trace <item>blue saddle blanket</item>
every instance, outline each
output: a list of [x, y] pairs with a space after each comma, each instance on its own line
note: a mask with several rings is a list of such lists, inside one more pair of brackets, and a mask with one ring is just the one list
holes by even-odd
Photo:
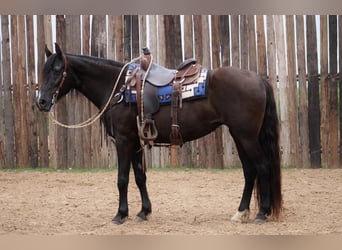
[[[185, 100], [190, 100], [203, 97], [206, 97], [207, 82], [207, 78], [208, 68], [202, 68], [199, 77], [193, 83], [182, 85], [182, 98], [185, 102]], [[167, 85], [165, 86], [157, 87], [157, 94], [160, 104], [167, 104], [171, 103], [172, 97], [172, 85]], [[137, 103], [136, 93], [136, 89], [132, 89], [128, 86], [125, 92], [125, 103]]]

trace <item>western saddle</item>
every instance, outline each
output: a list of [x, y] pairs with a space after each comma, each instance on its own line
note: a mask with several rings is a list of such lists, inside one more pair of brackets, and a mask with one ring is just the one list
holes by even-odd
[[130, 89], [135, 88], [136, 92], [138, 113], [137, 122], [139, 134], [142, 144], [148, 144], [152, 146], [158, 134], [152, 115], [159, 110], [160, 106], [157, 94], [157, 88], [168, 85], [172, 86], [171, 113], [171, 128], [170, 141], [172, 145], [182, 145], [183, 143], [182, 137], [180, 133], [180, 127], [178, 123], [179, 110], [182, 106], [182, 86], [188, 84], [192, 83], [200, 76], [201, 66], [194, 58], [187, 59], [180, 64], [176, 69], [169, 69], [152, 62], [152, 56], [148, 48], [143, 48], [143, 54], [140, 60], [140, 67], [136, 67], [132, 72], [130, 76], [126, 81], [126, 85], [129, 85]]

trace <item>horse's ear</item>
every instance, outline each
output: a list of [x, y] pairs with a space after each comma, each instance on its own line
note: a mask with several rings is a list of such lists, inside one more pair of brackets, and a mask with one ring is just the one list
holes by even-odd
[[57, 44], [59, 43], [55, 43], [55, 48], [57, 55], [62, 56], [63, 54], [63, 53], [59, 45]]
[[45, 53], [47, 58], [51, 56], [52, 54], [52, 53], [49, 49], [45, 43]]

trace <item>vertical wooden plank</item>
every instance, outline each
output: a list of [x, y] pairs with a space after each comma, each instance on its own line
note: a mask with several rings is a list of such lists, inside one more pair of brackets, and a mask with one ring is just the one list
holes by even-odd
[[132, 23], [132, 16], [128, 15], [124, 15], [123, 20], [123, 31], [124, 37], [123, 35], [124, 53], [124, 61], [127, 62], [131, 60], [132, 58], [132, 29], [131, 31]]
[[[5, 166], [5, 133], [4, 114], [4, 90], [2, 72], [2, 61], [0, 61], [0, 168], [6, 167]], [[0, 53], [2, 59], [2, 50], [0, 45]], [[0, 23], [1, 21], [1, 15], [0, 17]]]
[[124, 61], [124, 57], [123, 48], [124, 48], [123, 43], [124, 41], [123, 36], [124, 38], [123, 31], [123, 16], [116, 16], [115, 19], [115, 37], [116, 35], [115, 42], [115, 50], [116, 60], [120, 61]]
[[299, 162], [298, 157], [299, 159], [298, 150], [298, 137], [299, 137], [297, 128], [298, 122], [297, 90], [296, 69], [295, 46], [294, 20], [294, 15], [286, 15], [286, 34], [287, 54], [288, 88], [288, 96], [287, 94], [288, 102], [288, 106], [287, 108], [289, 116], [289, 129], [290, 133], [288, 135], [290, 138], [291, 145], [290, 146], [290, 151], [291, 165], [297, 166]]
[[184, 15], [184, 57], [185, 59], [194, 57], [193, 34], [193, 19], [192, 15]]
[[[232, 58], [231, 65], [234, 67], [240, 67], [240, 38], [239, 33], [240, 35], [239, 26], [239, 17], [238, 15], [234, 15], [232, 16], [231, 17], [231, 45], [232, 49], [231, 54]], [[241, 165], [236, 147], [232, 137], [231, 136], [228, 129], [226, 129], [223, 134], [224, 138], [225, 155], [224, 160], [224, 165], [230, 167], [240, 166]], [[227, 66], [229, 65], [224, 65]]]
[[[39, 163], [39, 167], [49, 167], [48, 138], [48, 123], [47, 114], [42, 112], [38, 112], [38, 135]], [[37, 15], [37, 37], [38, 45], [37, 43], [38, 51], [37, 65], [38, 69], [38, 83], [41, 87], [42, 81], [42, 74], [43, 66], [45, 62], [45, 43], [51, 50], [52, 44], [48, 42], [48, 41], [45, 37], [44, 15]]]
[[[194, 57], [193, 34], [193, 24], [192, 15], [184, 15], [184, 45], [183, 43], [184, 50], [184, 54], [183, 56], [185, 59]], [[179, 158], [179, 162], [180, 166], [193, 167], [194, 167], [196, 159], [196, 154], [197, 152], [196, 147], [196, 143], [192, 141], [193, 142], [187, 142], [183, 145], [179, 151], [180, 153]]]
[[[74, 167], [73, 160], [68, 161], [68, 156], [70, 153], [70, 157], [74, 157], [75, 154], [73, 150], [74, 148], [74, 144], [70, 142], [68, 135], [68, 130], [69, 129], [55, 125], [56, 137], [56, 151], [52, 153], [52, 157], [56, 158], [56, 168], [66, 169], [68, 167]], [[66, 45], [66, 23], [64, 15], [56, 15], [56, 41], [64, 52], [65, 53], [69, 53], [68, 49]], [[73, 124], [68, 119], [68, 113], [74, 108], [67, 108], [67, 100], [69, 96], [67, 96], [59, 100], [55, 108], [56, 110], [56, 116], [57, 120], [67, 124]], [[71, 103], [69, 107], [74, 107]]]
[[267, 18], [267, 52], [268, 68], [268, 72], [269, 80], [274, 90], [276, 102], [278, 105], [278, 94], [276, 66], [276, 51], [275, 34], [274, 19], [273, 15], [268, 15]]
[[320, 18], [320, 64], [321, 68], [320, 79], [320, 110], [321, 114], [320, 118], [321, 126], [321, 136], [322, 162], [322, 166], [325, 167], [329, 166], [329, 152], [330, 148], [329, 141], [329, 92], [328, 69], [328, 34], [327, 15], [321, 15]]
[[[80, 15], [67, 15], [65, 19], [66, 28], [65, 31], [66, 35], [65, 46], [67, 53], [77, 54], [81, 54], [81, 43], [80, 20]], [[83, 138], [82, 134], [84, 133], [84, 129], [68, 129], [68, 144], [69, 148], [68, 153], [68, 164], [73, 167], [83, 167], [84, 165]], [[69, 120], [68, 118], [70, 124], [75, 124], [83, 121], [82, 116], [82, 112], [78, 112], [83, 109], [83, 103], [82, 99], [85, 98], [83, 95], [75, 90], [72, 90], [68, 95], [68, 112]]]
[[[230, 66], [230, 35], [229, 20], [229, 16], [227, 15], [220, 15], [219, 18], [218, 28], [219, 32], [219, 38], [221, 50], [221, 66], [226, 67], [226, 66]], [[234, 165], [235, 165], [230, 162], [232, 162], [232, 156], [231, 152], [233, 148], [234, 150], [234, 145], [233, 140], [230, 134], [228, 127], [224, 126], [222, 126], [222, 140], [223, 154], [222, 163], [224, 167], [228, 167]], [[236, 166], [240, 163], [236, 160]]]
[[37, 122], [36, 124], [37, 108], [35, 103], [36, 101], [36, 79], [35, 66], [34, 43], [35, 39], [34, 38], [34, 26], [33, 15], [29, 16], [26, 16], [27, 38], [27, 67], [28, 77], [27, 81], [28, 85], [28, 99], [27, 105], [28, 109], [27, 112], [28, 116], [29, 148], [29, 152], [30, 166], [34, 168], [38, 167], [38, 159]]
[[265, 31], [264, 22], [264, 18], [261, 14], [256, 16], [257, 34], [257, 70], [258, 74], [259, 74], [265, 78], [267, 77], [267, 69], [266, 50]]
[[3, 97], [4, 105], [4, 131], [5, 141], [4, 145], [5, 153], [5, 162], [4, 164], [6, 168], [13, 168], [15, 164], [15, 160], [14, 147], [15, 144], [14, 139], [14, 116], [13, 118], [14, 111], [12, 103], [13, 103], [12, 89], [11, 76], [11, 69], [10, 48], [9, 25], [9, 16], [5, 15], [1, 15], [2, 40], [2, 67], [3, 73], [2, 75], [4, 91], [4, 99]]
[[[166, 49], [165, 44], [168, 37], [166, 35], [164, 17], [165, 16], [159, 15], [157, 17], [157, 31], [158, 37], [156, 45], [157, 45], [158, 50], [158, 54], [157, 59], [158, 57], [158, 63], [162, 65], [166, 65]], [[171, 161], [170, 148], [166, 148], [162, 147], [161, 149], [160, 147], [160, 165], [158, 166], [166, 167], [164, 166], [169, 166], [171, 165]]]
[[239, 16], [235, 15], [232, 15], [231, 18], [231, 34], [232, 52], [232, 66], [236, 67], [240, 67], [240, 40], [239, 33], [240, 35], [239, 26]]
[[[220, 45], [219, 24], [219, 19], [220, 17], [216, 15], [212, 15], [214, 16], [211, 16], [211, 23], [212, 51], [212, 68], [217, 68], [221, 66], [220, 53], [221, 50]], [[215, 151], [215, 155], [214, 159], [213, 166], [217, 168], [224, 168], [224, 164], [223, 155], [224, 154], [223, 147], [223, 135], [222, 126], [218, 128], [213, 133], [214, 144], [211, 146], [213, 147]]]
[[[56, 126], [53, 122], [49, 122], [48, 125], [48, 148], [49, 166], [52, 167], [56, 167], [58, 166], [57, 161], [57, 154], [55, 154], [56, 150], [56, 143], [57, 135]], [[48, 47], [52, 52], [53, 50], [53, 43], [52, 24], [51, 15], [44, 15], [43, 17], [44, 33], [44, 42]], [[42, 48], [42, 49], [45, 56], [44, 48], [45, 47]], [[45, 64], [45, 60], [44, 58], [44, 62]]]
[[[114, 60], [116, 59], [116, 54], [115, 56], [116, 51], [115, 42], [118, 37], [115, 32], [116, 26], [116, 21], [115, 23], [116, 16], [110, 16], [112, 15], [108, 16], [108, 43], [107, 48], [108, 54], [108, 58]], [[107, 138], [108, 144], [107, 142], [108, 152], [108, 166], [111, 167], [117, 166], [117, 159], [116, 150], [114, 142], [111, 138]]]
[[309, 100], [308, 105], [309, 134], [310, 142], [310, 155], [311, 167], [316, 168], [321, 166], [321, 152], [320, 129], [320, 115], [319, 92], [318, 67], [317, 60], [317, 46], [316, 25], [315, 16], [313, 15], [306, 16], [307, 34], [307, 64], [309, 77], [308, 88], [308, 96]]
[[284, 30], [283, 15], [275, 15], [274, 18], [275, 25], [276, 45], [278, 65], [279, 83], [279, 93], [280, 115], [280, 142], [282, 154], [282, 164], [289, 166], [292, 162], [291, 161], [291, 155], [290, 148], [291, 142], [289, 136], [290, 130], [289, 117], [289, 112], [288, 105], [289, 107], [288, 84], [289, 86], [286, 71], [286, 62]]
[[298, 111], [299, 123], [299, 134], [300, 144], [299, 142], [300, 148], [299, 153], [302, 157], [301, 156], [302, 161], [300, 165], [303, 167], [307, 167], [310, 166], [309, 143], [308, 113], [308, 101], [307, 97], [306, 76], [306, 68], [305, 51], [304, 28], [304, 19], [302, 15], [296, 15], [296, 26], [297, 48], [298, 75], [299, 93], [299, 107]]
[[338, 125], [338, 104], [337, 71], [337, 15], [329, 15], [329, 61], [330, 69], [329, 78], [329, 82], [328, 87], [329, 85], [329, 136], [330, 146], [329, 167], [337, 168], [339, 165], [339, 156]]
[[248, 25], [247, 16], [245, 15], [241, 15], [240, 18], [240, 34], [241, 58], [240, 56], [241, 62], [241, 69], [248, 69], [248, 32]]
[[248, 34], [249, 60], [249, 69], [255, 72], [257, 72], [257, 67], [256, 44], [256, 38], [255, 21], [255, 17], [254, 15], [250, 15], [247, 17], [248, 25]]
[[138, 16], [139, 20], [139, 54], [141, 54], [142, 50], [142, 48], [147, 47], [147, 16], [145, 15], [140, 15]]
[[[159, 40], [162, 40], [162, 38], [157, 39], [161, 34], [163, 38], [165, 33], [157, 29], [158, 25], [156, 24], [158, 23], [157, 16], [155, 15], [150, 15], [149, 18], [148, 22], [149, 28], [149, 47], [153, 55], [154, 62], [161, 64], [163, 62], [161, 62], [159, 54], [160, 54], [158, 43]], [[146, 165], [153, 167], [153, 168], [162, 166], [161, 161], [161, 151], [169, 151], [168, 149], [157, 147], [152, 147], [149, 153], [148, 154], [147, 160], [148, 160], [147, 164], [149, 163], [152, 165]], [[163, 24], [160, 28], [163, 30]], [[158, 34], [158, 36], [154, 35], [150, 35], [153, 34]]]
[[[195, 36], [195, 52], [197, 55], [198, 61], [201, 62], [204, 67], [210, 67], [210, 59], [209, 36], [209, 20], [207, 15], [202, 15], [200, 18], [195, 15], [195, 24], [194, 28]], [[215, 159], [221, 156], [217, 156], [214, 147], [211, 146], [215, 144], [215, 133], [211, 133], [203, 138], [198, 139], [198, 166], [201, 168], [209, 168], [216, 167]], [[200, 43], [198, 39], [200, 39]]]
[[138, 57], [141, 53], [140, 46], [139, 24], [139, 16], [137, 15], [133, 15], [132, 18], [131, 22], [132, 42], [132, 58]]
[[13, 73], [13, 87], [14, 109], [14, 117], [16, 122], [14, 123], [15, 129], [15, 138], [16, 160], [16, 166], [21, 167], [25, 167], [29, 166], [28, 147], [28, 136], [26, 114], [26, 86], [25, 51], [25, 23], [24, 16], [11, 16], [11, 20], [12, 28], [11, 26], [12, 41], [11, 45], [12, 47], [12, 51]]
[[[91, 156], [92, 152], [91, 143], [91, 127], [88, 126], [83, 128], [83, 141], [83, 147], [84, 166], [87, 167], [91, 167], [92, 165]], [[85, 55], [90, 55], [90, 16], [88, 15], [83, 15], [81, 16], [82, 20], [82, 54]], [[82, 98], [83, 106], [82, 115], [83, 113], [83, 121], [89, 119], [87, 118], [91, 117], [91, 111], [90, 113], [92, 103], [86, 98]]]
[[339, 119], [340, 123], [339, 132], [340, 130], [339, 139], [339, 150], [340, 148], [339, 155], [340, 153], [339, 160], [339, 166], [341, 169], [342, 165], [342, 114], [342, 97], [341, 93], [342, 89], [342, 15], [340, 15], [338, 16], [338, 20], [339, 26], [338, 24], [339, 30], [339, 75], [339, 88], [340, 92], [339, 99]]
[[229, 20], [229, 16], [227, 15], [221, 15], [219, 18], [219, 31], [221, 51], [221, 62], [222, 66], [229, 66], [230, 64], [230, 37]]
[[[104, 58], [107, 56], [106, 37], [106, 17], [101, 15], [94, 15], [92, 22], [91, 47], [91, 55]], [[104, 161], [108, 159], [104, 154], [108, 153], [103, 150], [104, 143], [103, 145], [104, 135], [102, 126], [103, 125], [99, 122], [91, 126], [91, 132], [92, 138], [91, 138], [93, 154], [92, 162], [92, 166], [97, 167], [102, 167], [107, 164]], [[97, 108], [93, 105], [91, 105], [91, 114], [98, 112]]]
[[[176, 15], [165, 15], [164, 18], [164, 27], [165, 37], [168, 37], [168, 39], [165, 39], [165, 49], [166, 57], [165, 66], [169, 68], [176, 68], [179, 63], [182, 59], [181, 35], [180, 22], [180, 16]], [[178, 152], [178, 146], [171, 145], [171, 167], [179, 167]], [[172, 34], [172, 36], [168, 36], [168, 34]]]

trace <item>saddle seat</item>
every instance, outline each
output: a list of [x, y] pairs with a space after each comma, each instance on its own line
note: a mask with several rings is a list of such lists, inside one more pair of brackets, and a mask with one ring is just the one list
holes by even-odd
[[[195, 59], [191, 58], [184, 61], [175, 69], [169, 69], [157, 64], [153, 63], [152, 64], [146, 79], [148, 82], [157, 87], [166, 86], [173, 83], [175, 81], [182, 82], [182, 84], [193, 82], [198, 76], [200, 72], [201, 65], [196, 63], [198, 62]], [[146, 73], [147, 69], [144, 66], [144, 64], [141, 64], [142, 68]]]

